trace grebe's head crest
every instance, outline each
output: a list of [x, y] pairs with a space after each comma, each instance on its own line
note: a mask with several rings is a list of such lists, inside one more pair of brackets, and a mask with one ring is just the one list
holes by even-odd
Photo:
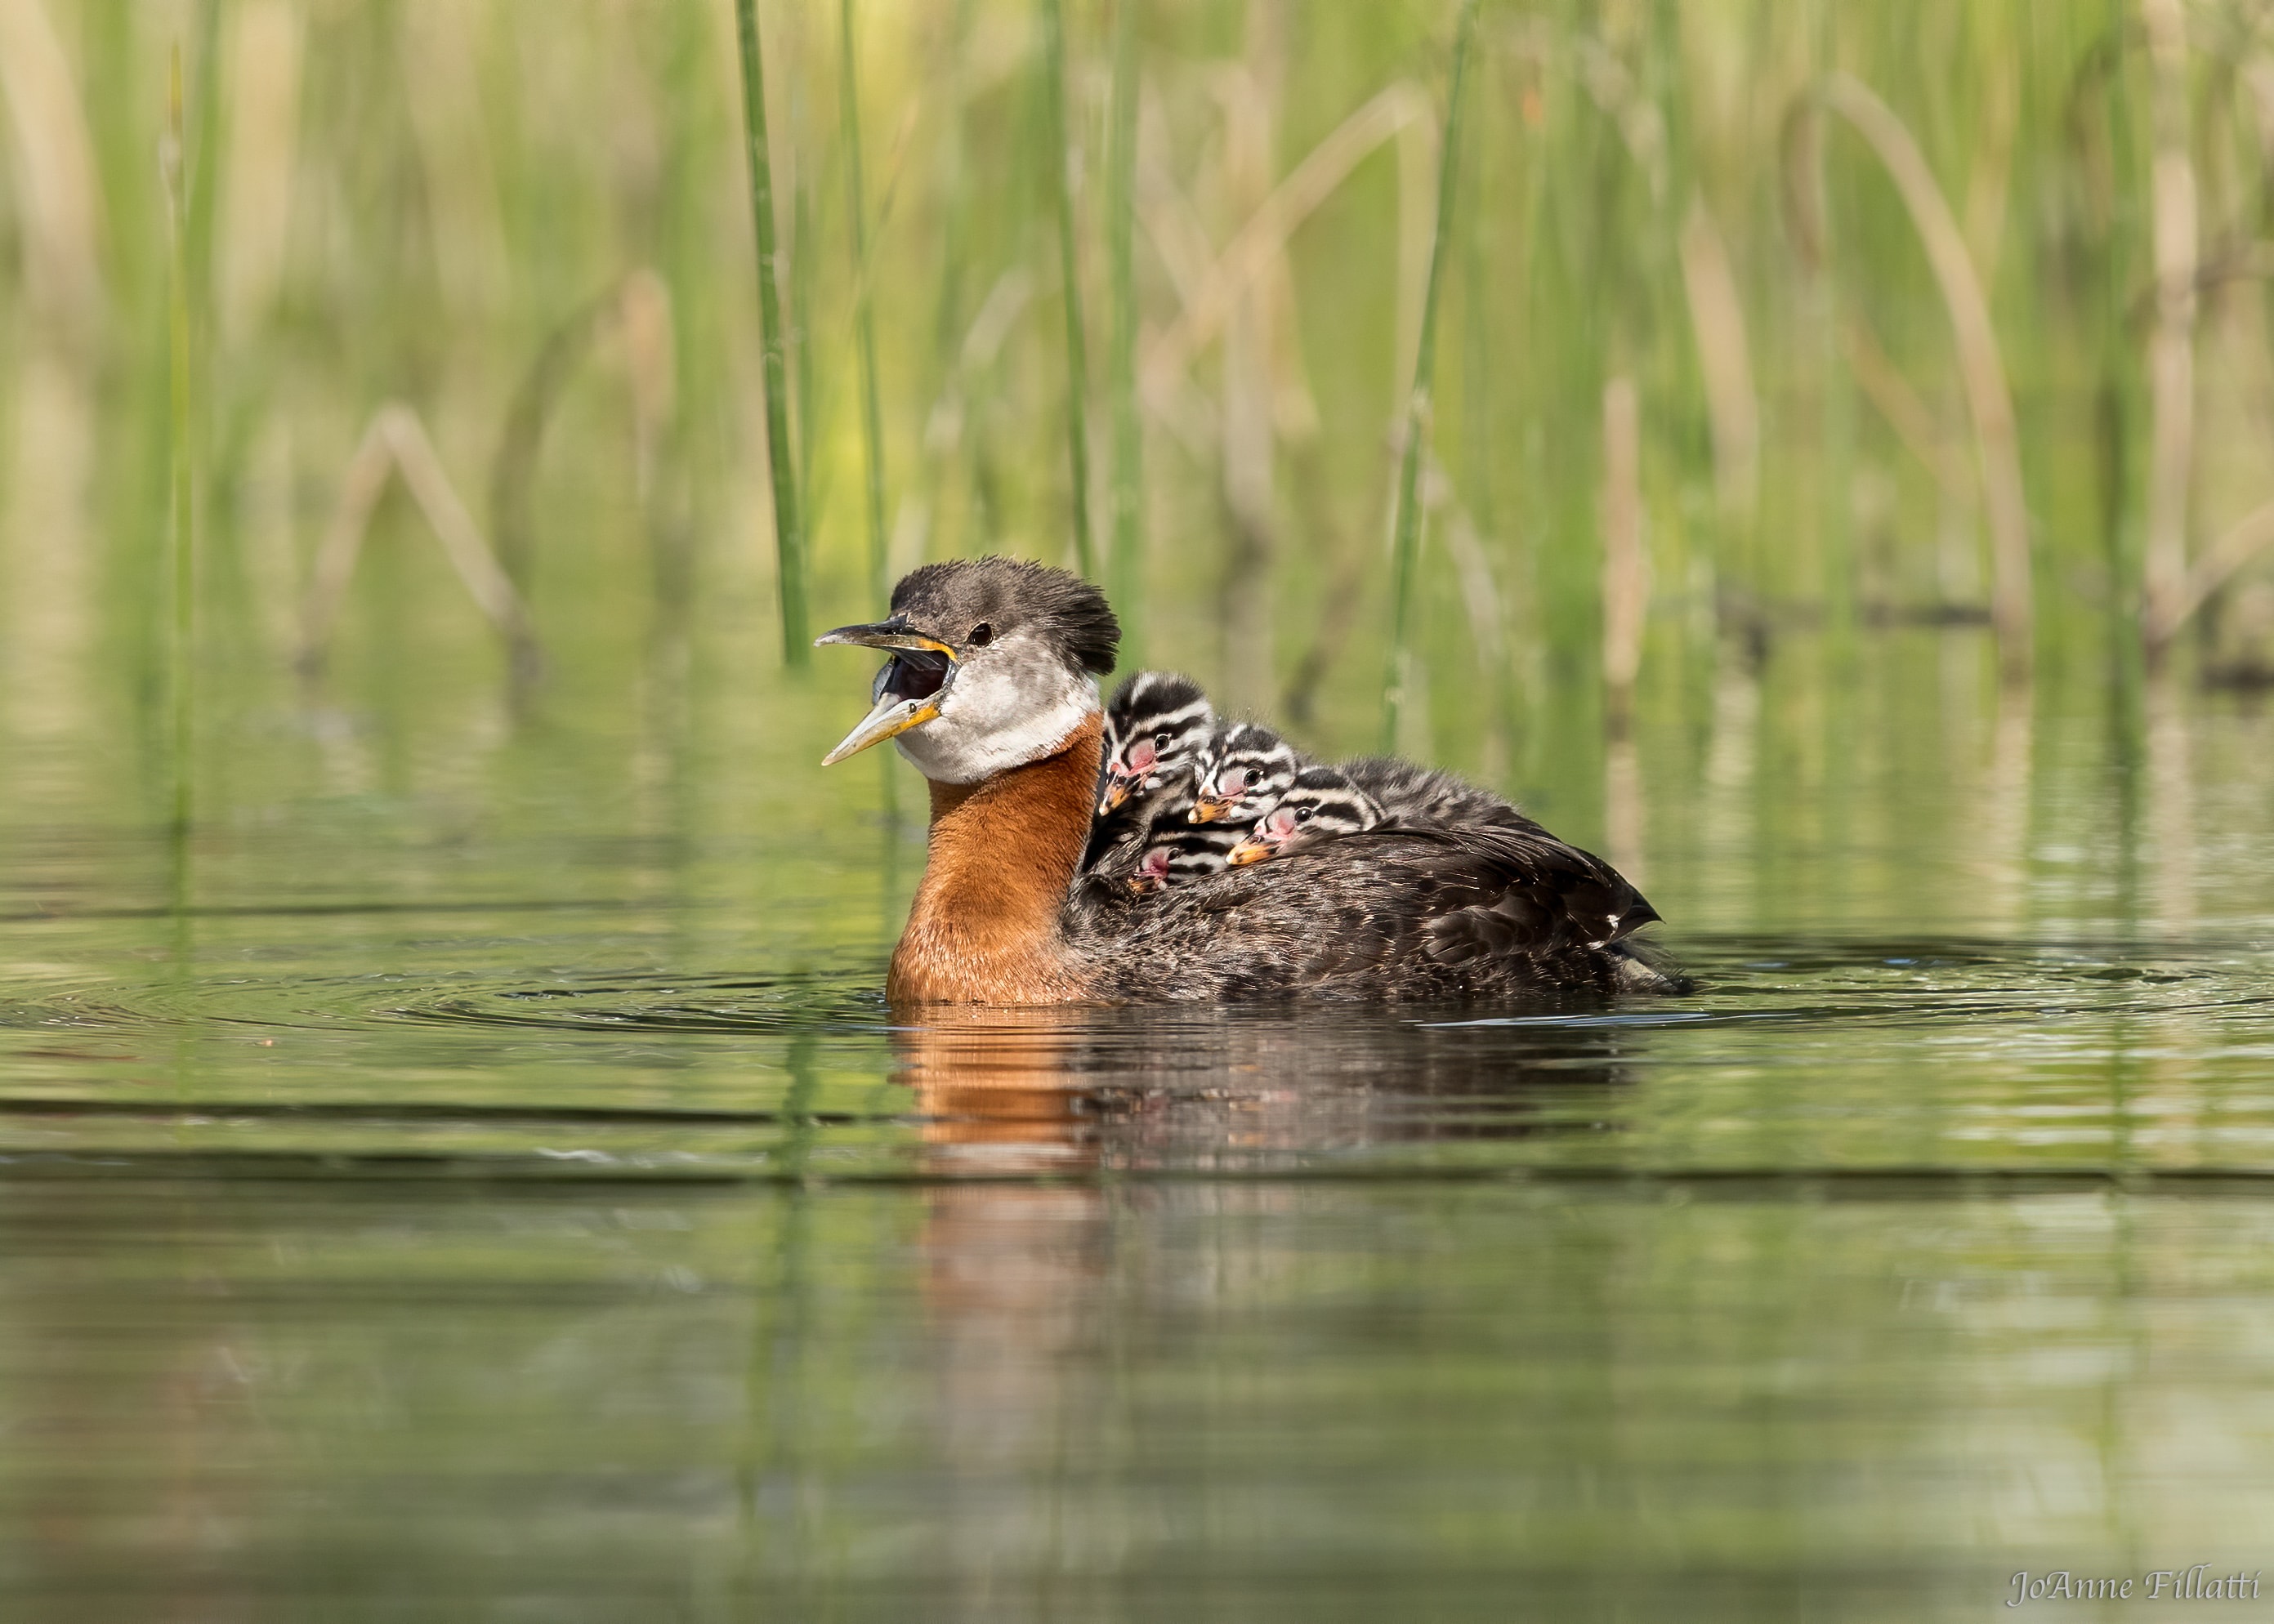
[[1301, 770], [1284, 795], [1258, 819], [1245, 838], [1228, 854], [1229, 864], [1239, 866], [1273, 857], [1321, 838], [1364, 831], [1382, 823], [1385, 816], [1381, 806], [1335, 767], [1314, 763]]
[[1199, 764], [1196, 803], [1188, 816], [1194, 823], [1223, 822], [1238, 825], [1252, 823], [1281, 796], [1294, 781], [1302, 763], [1295, 749], [1270, 728], [1256, 723], [1236, 723], [1219, 729], [1209, 741]]
[[1189, 771], [1215, 727], [1214, 711], [1203, 690], [1191, 679], [1176, 673], [1148, 670], [1135, 673], [1118, 686], [1106, 709], [1105, 755], [1101, 772], [1099, 815], [1110, 813], [1132, 798], [1151, 793]]
[[891, 597], [892, 617], [880, 622], [840, 628], [816, 640], [817, 644], [847, 644], [893, 650], [872, 691], [873, 710], [824, 761], [832, 764], [889, 737], [927, 778], [945, 783], [973, 783], [1053, 752], [1099, 707], [1095, 675], [1111, 670], [1119, 635], [1118, 623], [1097, 588], [1067, 572], [1029, 561], [991, 556], [924, 565], [901, 579]]

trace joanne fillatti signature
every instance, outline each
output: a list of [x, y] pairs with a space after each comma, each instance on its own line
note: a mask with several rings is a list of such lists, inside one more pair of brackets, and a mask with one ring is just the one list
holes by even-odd
[[2208, 1563], [2185, 1568], [2150, 1570], [2135, 1576], [2082, 1576], [2065, 1569], [2032, 1574], [2027, 1570], [2015, 1571], [2009, 1582], [2012, 1593], [2004, 1604], [2009, 1608], [2047, 1600], [2171, 1599], [2215, 1601], [2255, 1600], [2260, 1597], [2260, 1570], [2212, 1575]]

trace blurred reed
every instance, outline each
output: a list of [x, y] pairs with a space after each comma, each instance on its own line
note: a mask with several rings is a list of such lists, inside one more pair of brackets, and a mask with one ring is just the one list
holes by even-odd
[[2198, 297], [2198, 207], [2189, 127], [2186, 16], [2180, 0], [2141, 0], [2150, 58], [2152, 137], [2150, 203], [2155, 289], [2149, 366], [2153, 417], [2142, 613], [2150, 656], [2159, 658], [2178, 630], [2187, 594], [2188, 488], [2193, 477], [2195, 380], [2194, 342]]
[[767, 452], [777, 552], [778, 597], [785, 664], [799, 668], [808, 662], [804, 539], [798, 490], [799, 464], [791, 453], [787, 335], [782, 327], [774, 214], [772, 147], [767, 118], [764, 61], [756, 0], [735, 0], [751, 210], [756, 245]]
[[1911, 133], [1876, 94], [1849, 75], [1834, 75], [1821, 87], [1822, 101], [1858, 131], [1886, 169], [1925, 249], [1955, 335], [1961, 374], [1975, 432], [1989, 523], [1992, 564], [1992, 613], [2005, 670], [2010, 678], [2026, 677], [2031, 662], [2032, 604], [2029, 526], [2022, 484], [2014, 408], [2005, 365], [1985, 295], [1958, 222]]
[[1389, 651], [1382, 699], [1382, 748], [1386, 752], [1397, 748], [1411, 659], [1408, 640], [1422, 518], [1419, 497], [1419, 476], [1423, 456], [1423, 438], [1431, 422], [1437, 309], [1453, 213], [1461, 146], [1463, 93], [1476, 31], [1477, 0], [1464, 0], [1457, 27], [1444, 132], [1440, 152], [1435, 210], [1415, 346], [1412, 387], [1407, 395], [1401, 432], [1400, 465], [1393, 516]]
[[1136, 176], [1138, 54], [1135, 25], [1139, 0], [1115, 0], [1105, 198], [1111, 327], [1110, 379], [1112, 419], [1112, 461], [1110, 477], [1111, 525], [1107, 585], [1123, 626], [1123, 662], [1136, 667], [1144, 661], [1143, 447], [1135, 360], [1139, 317], [1135, 274]]
[[190, 208], [185, 170], [188, 164], [181, 53], [177, 44], [169, 56], [166, 124], [160, 160], [165, 191], [168, 252], [167, 309], [171, 525], [169, 533], [170, 616], [169, 658], [170, 823], [175, 843], [177, 901], [186, 875], [181, 858], [192, 820], [195, 759], [193, 750], [197, 561], [192, 301], [190, 271]]
[[375, 414], [340, 481], [338, 502], [314, 557], [300, 616], [300, 643], [296, 664], [305, 677], [321, 673], [328, 657], [331, 635], [389, 474], [399, 473], [472, 603], [497, 629], [507, 646], [508, 668], [517, 690], [524, 690], [540, 676], [542, 660], [535, 630], [513, 578], [500, 563], [454, 486], [417, 412], [403, 402], [388, 402]]
[[887, 592], [888, 539], [885, 523], [885, 471], [871, 284], [855, 40], [855, 0], [840, 0], [840, 115], [845, 171], [846, 205], [855, 289], [853, 315], [859, 374], [870, 589], [871, 598], [881, 605]]
[[1039, 0], [1044, 178], [1057, 228], [1064, 312], [1065, 388], [1065, 422], [1069, 456], [1069, 488], [1072, 538], [1077, 571], [1086, 576], [1096, 575], [1090, 523], [1087, 394], [1087, 343], [1072, 171], [1078, 157], [1069, 144], [1066, 119], [1063, 0]]
[[[1372, 744], [1381, 726], [1526, 791], [1629, 727], [1684, 714], [1716, 660], [1803, 649], [1832, 676], [1881, 625], [1989, 625], [1983, 671], [2094, 681], [2139, 649], [2222, 682], [2274, 669], [2274, 495], [2263, 444], [2274, 395], [2274, 28], [2263, 6], [2098, 0], [2075, 5], [1740, 8], [1433, 0], [1350, 8], [1161, 8], [1126, 0], [917, 0], [890, 13], [831, 0], [673, 0], [657, 28], [611, 10], [568, 32], [535, 0], [491, 5], [16, 0], [0, 9], [6, 181], [0, 198], [0, 356], [68, 367], [95, 406], [88, 618], [106, 630], [90, 687], [116, 680], [152, 739], [154, 798], [168, 801], [177, 627], [197, 609], [208, 662], [285, 671], [310, 640], [246, 605], [297, 602], [396, 517], [382, 492], [397, 470], [487, 470], [486, 538], [440, 477], [405, 477], [410, 521], [488, 548], [562, 686], [618, 669], [609, 628], [644, 572], [677, 583], [696, 665], [734, 672], [771, 597], [787, 662], [803, 659], [810, 613], [866, 619], [892, 574], [928, 558], [1000, 549], [1076, 561], [1126, 609], [1133, 658], [1185, 666], [1245, 704], [1274, 703], [1329, 749]], [[176, 35], [185, 79], [180, 173], [153, 170]], [[445, 632], [479, 651], [510, 619], [490, 583]], [[325, 635], [354, 635], [384, 595], [340, 589]], [[252, 511], [278, 514], [273, 553], [237, 534]], [[174, 365], [177, 289], [190, 352]]]

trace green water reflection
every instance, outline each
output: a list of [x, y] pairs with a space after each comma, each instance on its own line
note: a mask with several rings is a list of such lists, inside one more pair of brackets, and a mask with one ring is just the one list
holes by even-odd
[[1372, 1186], [973, 1184], [818, 1190], [455, 1185], [332, 1180], [12, 1184], [0, 1209], [9, 1252], [4, 1330], [8, 1592], [38, 1617], [1493, 1618], [1601, 1613], [1714, 1618], [1986, 1616], [2013, 1566], [2139, 1569], [2188, 1559], [2250, 1566], [2272, 1512], [2263, 1463], [2274, 1415], [2257, 1372], [2270, 1324], [2274, 1228], [2263, 1201], [2077, 1194], [1960, 1200], [1928, 1185], [1825, 1200], [1763, 1190], [1601, 1196], [1404, 1182]]

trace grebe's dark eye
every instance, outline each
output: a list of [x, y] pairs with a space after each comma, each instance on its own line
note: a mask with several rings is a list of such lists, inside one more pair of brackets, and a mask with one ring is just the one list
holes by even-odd
[[1307, 821], [1313, 816], [1314, 808], [1306, 806], [1296, 808], [1295, 816], [1299, 822]]
[[1154, 741], [1156, 750], [1164, 751], [1169, 748], [1171, 741], [1171, 734], [1166, 731], [1156, 733]]
[[983, 622], [975, 627], [969, 634], [968, 641], [972, 647], [985, 647], [992, 641], [993, 634], [990, 624]]

